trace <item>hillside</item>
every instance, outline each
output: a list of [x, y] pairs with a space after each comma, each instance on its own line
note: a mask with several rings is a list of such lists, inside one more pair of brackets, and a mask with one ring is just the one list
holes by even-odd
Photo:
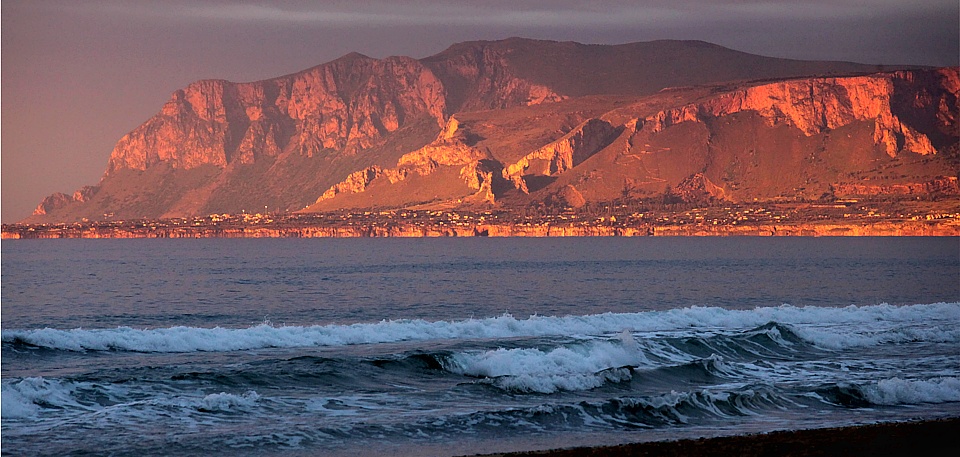
[[68, 195], [57, 193], [45, 199], [27, 222], [180, 217], [218, 213], [332, 210], [346, 208], [454, 208], [551, 206], [578, 207], [590, 202], [661, 196], [684, 200], [810, 199], [858, 194], [885, 195], [956, 193], [957, 157], [957, 100], [960, 84], [956, 69], [919, 69], [879, 72], [880, 67], [850, 63], [797, 61], [751, 55], [703, 42], [661, 41], [611, 46], [515, 39], [462, 43], [428, 58], [391, 57], [377, 60], [355, 53], [297, 73], [258, 82], [199, 81], [175, 92], [159, 113], [118, 141], [100, 183]]

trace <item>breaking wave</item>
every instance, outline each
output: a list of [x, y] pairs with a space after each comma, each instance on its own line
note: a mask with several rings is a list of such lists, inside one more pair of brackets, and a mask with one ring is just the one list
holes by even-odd
[[448, 359], [447, 370], [462, 375], [492, 379], [493, 384], [504, 389], [525, 392], [552, 393], [561, 390], [585, 390], [601, 386], [607, 382], [621, 382], [631, 379], [632, 368], [638, 366], [649, 366], [649, 362], [629, 332], [622, 332], [618, 341], [601, 341], [554, 348], [547, 351], [531, 348], [500, 349], [475, 353], [454, 354]]
[[555, 317], [533, 316], [520, 320], [508, 314], [498, 317], [452, 321], [399, 320], [347, 325], [299, 326], [276, 326], [266, 323], [246, 328], [220, 328], [175, 327], [147, 329], [123, 327], [111, 329], [61, 329], [3, 330], [2, 344], [24, 348], [40, 348], [69, 351], [121, 351], [173, 353], [211, 351], [232, 351], [263, 348], [284, 348], [329, 346], [434, 340], [617, 334], [621, 332], [720, 332], [739, 331], [774, 323], [772, 327], [762, 328], [763, 338], [780, 339], [779, 344], [788, 345], [792, 342], [780, 331], [786, 327], [798, 338], [822, 348], [831, 349], [917, 341], [960, 342], [960, 303], [939, 303], [927, 305], [893, 306], [888, 304], [838, 308], [781, 306], [748, 310], [731, 310], [713, 307], [695, 307], [665, 311]]
[[56, 380], [48, 380], [41, 377], [30, 377], [14, 382], [2, 384], [2, 415], [6, 418], [29, 417], [36, 415], [43, 407], [54, 408], [63, 408], [67, 407], [80, 408], [85, 407], [77, 402], [73, 395], [75, 388], [70, 385], [65, 385]]
[[876, 383], [862, 388], [867, 400], [874, 404], [883, 405], [960, 402], [960, 378], [954, 377], [937, 378], [929, 380], [906, 380], [895, 377], [890, 379], [881, 380]]
[[241, 394], [235, 394], [223, 392], [208, 394], [200, 392], [172, 394], [168, 392], [146, 392], [137, 387], [135, 392], [118, 384], [65, 381], [40, 377], [30, 377], [17, 380], [5, 381], [2, 387], [2, 412], [4, 418], [29, 418], [36, 417], [44, 411], [72, 411], [78, 413], [112, 410], [157, 408], [162, 409], [176, 408], [199, 413], [219, 413], [244, 410], [256, 405], [261, 397], [257, 392], [251, 390]]

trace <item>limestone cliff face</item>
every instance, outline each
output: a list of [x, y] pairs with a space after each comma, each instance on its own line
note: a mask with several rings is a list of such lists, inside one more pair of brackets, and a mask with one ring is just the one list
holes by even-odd
[[[654, 93], [684, 74], [699, 71], [690, 64], [713, 54], [716, 67], [734, 66], [725, 59], [743, 54], [687, 42], [611, 47], [514, 39], [495, 42], [462, 43], [429, 58], [391, 57], [377, 60], [356, 53], [291, 75], [250, 83], [204, 79], [175, 92], [156, 115], [120, 139], [112, 153], [100, 185], [48, 197], [37, 207], [35, 222], [107, 217], [128, 218], [196, 215], [264, 207], [293, 211], [323, 200], [323, 210], [337, 208], [340, 202], [384, 207], [438, 201], [453, 205], [497, 200], [522, 206], [549, 193], [576, 207], [635, 187], [646, 194], [677, 186], [683, 178], [702, 172], [704, 177], [676, 188], [721, 197], [724, 189], [732, 195], [750, 163], [746, 155], [728, 167], [721, 163], [736, 154], [717, 155], [716, 171], [704, 166], [687, 166], [706, 154], [694, 149], [710, 142], [709, 132], [677, 148], [677, 135], [641, 138], [640, 132], [657, 133], [686, 122], [705, 123], [739, 112], [757, 113], [769, 125], [790, 125], [809, 136], [855, 124], [857, 136], [835, 149], [863, 145], [871, 127], [873, 143], [892, 157], [908, 152], [931, 155], [957, 142], [959, 82], [958, 69], [904, 71], [863, 76], [774, 80], [768, 83], [731, 83]], [[872, 67], [789, 61], [785, 73], [735, 72], [738, 80], [871, 71]], [[697, 59], [677, 62], [674, 54], [695, 48]], [[715, 84], [731, 78], [710, 74], [695, 83]], [[852, 177], [860, 163], [852, 159], [843, 171]], [[816, 176], [821, 187], [843, 179]], [[653, 66], [660, 68], [657, 79], [640, 70]], [[575, 119], [555, 128], [547, 119]], [[748, 187], [743, 198], [767, 195]], [[780, 137], [764, 140], [781, 151]], [[744, 132], [740, 145], [757, 139]], [[611, 144], [624, 151], [613, 159]], [[797, 142], [795, 149], [817, 149]], [[631, 80], [629, 89], [617, 86]]]
[[289, 149], [310, 157], [328, 151], [352, 153], [375, 146], [388, 134], [413, 121], [430, 118], [442, 126], [450, 113], [466, 109], [492, 109], [560, 100], [564, 97], [547, 88], [512, 76], [502, 53], [490, 47], [478, 46], [444, 58], [425, 62], [406, 57], [392, 57], [380, 60], [353, 54], [293, 75], [251, 83], [233, 83], [221, 80], [199, 81], [175, 92], [159, 113], [119, 140], [109, 160], [107, 175], [123, 168], [141, 170], [165, 161], [174, 168], [189, 169], [208, 164], [223, 168], [233, 162], [252, 163], [262, 156], [276, 156]]
[[484, 183], [490, 188], [492, 170], [482, 164], [489, 158], [487, 153], [468, 145], [463, 132], [458, 129], [459, 123], [456, 118], [451, 116], [435, 141], [415, 151], [403, 155], [399, 159], [395, 167], [387, 169], [378, 166], [374, 166], [355, 172], [323, 193], [317, 200], [318, 203], [335, 197], [341, 194], [350, 194], [364, 192], [375, 179], [384, 178], [392, 184], [402, 181], [412, 174], [423, 176], [430, 175], [442, 166], [462, 167], [459, 174], [467, 186], [472, 189], [485, 192], [490, 190], [483, 188]]
[[331, 199], [340, 194], [347, 193], [356, 193], [363, 192], [370, 183], [384, 174], [384, 170], [376, 165], [362, 170], [351, 173], [347, 178], [332, 187], [326, 191], [318, 198], [318, 202]]
[[440, 165], [461, 165], [487, 158], [486, 153], [468, 145], [458, 139], [447, 139], [434, 142], [416, 151], [406, 154], [399, 159], [397, 166], [426, 171], [434, 169]]
[[122, 168], [142, 170], [162, 162], [169, 163], [173, 168], [190, 169], [206, 164], [224, 167], [233, 162], [252, 163], [262, 156], [276, 156], [288, 149], [310, 157], [326, 151], [354, 152], [377, 145], [385, 136], [412, 121], [429, 118], [442, 125], [446, 109], [443, 84], [423, 65], [411, 58], [395, 57], [379, 60], [354, 54], [294, 75], [252, 83], [232, 83], [220, 80], [199, 81], [175, 93], [158, 114], [121, 139], [110, 157], [107, 174]]
[[[661, 111], [644, 119], [636, 125], [649, 132], [659, 132], [670, 126], [685, 122], [699, 122], [744, 111], [756, 111], [771, 125], [786, 124], [794, 126], [809, 136], [844, 126], [857, 121], [875, 121], [874, 141], [892, 157], [904, 151], [925, 155], [938, 152], [928, 135], [918, 130], [921, 126], [907, 124], [902, 117], [916, 118], [916, 111], [935, 111], [942, 128], [948, 130], [956, 128], [957, 101], [959, 96], [958, 69], [939, 69], [934, 72], [909, 71], [853, 77], [800, 79], [760, 85], [734, 91], [700, 102]], [[929, 83], [932, 78], [935, 84], [920, 84], [920, 80]]]
[[553, 176], [571, 169], [579, 164], [609, 144], [622, 129], [600, 119], [590, 119], [556, 141], [550, 143], [525, 156], [515, 163], [505, 166], [503, 170], [503, 177], [513, 182], [518, 189], [525, 193], [530, 193], [522, 177], [526, 175], [532, 175]]
[[[343, 194], [365, 192], [375, 179], [395, 184], [415, 176], [430, 176], [443, 167], [459, 167], [459, 177], [480, 201], [494, 203], [512, 188], [531, 198], [551, 199], [576, 208], [599, 193], [590, 186], [603, 185], [605, 195], [630, 188], [629, 182], [646, 183], [660, 191], [665, 187], [678, 199], [691, 202], [744, 198], [769, 198], [804, 191], [821, 195], [840, 174], [806, 170], [817, 158], [806, 152], [802, 161], [788, 166], [792, 136], [764, 127], [753, 133], [740, 135], [738, 146], [711, 145], [709, 126], [703, 140], [690, 140], [675, 153], [670, 151], [675, 142], [660, 148], [655, 158], [645, 159], [651, 136], [685, 123], [708, 124], [739, 113], [751, 112], [769, 127], [787, 124], [808, 137], [822, 134], [856, 123], [872, 130], [872, 135], [858, 137], [855, 148], [872, 136], [873, 145], [893, 158], [905, 151], [922, 155], [936, 154], [946, 141], [956, 141], [958, 90], [960, 86], [956, 69], [891, 72], [864, 76], [798, 79], [760, 84], [749, 84], [639, 117], [605, 115], [592, 118], [512, 162], [501, 162], [488, 150], [476, 148], [477, 135], [462, 126], [456, 115], [452, 115], [433, 142], [400, 157], [394, 168], [373, 167], [353, 174], [324, 192], [318, 202]], [[771, 151], [769, 163], [752, 156], [731, 155], [724, 147], [749, 151], [761, 141], [751, 135], [764, 136]], [[602, 179], [584, 179], [595, 169], [605, 170], [594, 174], [610, 173], [626, 184], [602, 184]], [[616, 151], [583, 169], [584, 162], [614, 144]], [[934, 187], [920, 185], [916, 193], [934, 193]], [[738, 190], [745, 181], [751, 187], [748, 194]], [[616, 156], [617, 166], [602, 162]], [[641, 132], [647, 136], [640, 141], [633, 141]], [[782, 172], [790, 176], [767, 179]], [[468, 195], [458, 195], [453, 199], [464, 200]], [[731, 163], [713, 164], [724, 159]]]

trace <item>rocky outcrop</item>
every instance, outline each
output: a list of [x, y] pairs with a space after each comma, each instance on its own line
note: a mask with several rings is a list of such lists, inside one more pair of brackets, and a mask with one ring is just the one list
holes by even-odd
[[66, 206], [74, 201], [71, 197], [61, 192], [57, 192], [43, 199], [39, 205], [34, 210], [33, 215], [40, 216], [48, 214]]
[[525, 193], [530, 193], [524, 175], [554, 176], [573, 168], [609, 144], [623, 130], [601, 119], [590, 119], [556, 141], [550, 143], [525, 156], [515, 163], [505, 166], [491, 157], [487, 152], [469, 145], [468, 135], [459, 129], [459, 122], [453, 116], [434, 142], [416, 151], [403, 155], [394, 169], [372, 171], [364, 173], [355, 173], [325, 192], [318, 202], [330, 199], [338, 194], [346, 192], [354, 193], [363, 191], [369, 183], [366, 179], [383, 177], [394, 183], [403, 180], [412, 173], [427, 176], [442, 166], [460, 166], [460, 176], [469, 188], [478, 191], [479, 200], [491, 203], [495, 202], [496, 196], [494, 189], [498, 181], [511, 183], [513, 187]]
[[457, 166], [475, 162], [488, 157], [486, 153], [455, 139], [437, 141], [418, 150], [404, 155], [399, 159], [397, 166], [416, 170], [426, 175], [440, 165]]
[[369, 184], [378, 178], [384, 175], [383, 169], [377, 166], [373, 166], [362, 170], [352, 173], [345, 179], [339, 183], [333, 186], [321, 195], [317, 201], [329, 200], [340, 194], [349, 193], [356, 193], [363, 192]]
[[436, 139], [431, 143], [415, 151], [402, 155], [399, 159], [395, 167], [387, 169], [375, 166], [351, 174], [344, 180], [336, 184], [326, 191], [317, 199], [317, 203], [332, 199], [338, 195], [363, 192], [375, 180], [381, 178], [395, 184], [406, 179], [412, 174], [428, 176], [442, 166], [449, 167], [461, 167], [460, 176], [469, 188], [482, 192], [484, 200], [493, 201], [491, 167], [489, 158], [487, 153], [467, 144], [465, 134], [458, 129], [459, 123], [455, 117], [451, 117]]
[[120, 140], [109, 159], [107, 175], [121, 168], [142, 170], [162, 162], [168, 163], [174, 168], [188, 169], [209, 163], [222, 168], [233, 162], [251, 163], [264, 156], [276, 156], [288, 149], [310, 157], [328, 151], [353, 153], [376, 145], [387, 135], [408, 123], [428, 117], [442, 125], [446, 109], [443, 84], [430, 71], [415, 59], [399, 57], [377, 60], [357, 54], [351, 54], [335, 61], [289, 76], [252, 83], [235, 83], [219, 80], [200, 81], [174, 93], [158, 114]]
[[599, 119], [590, 119], [556, 141], [550, 143], [525, 156], [515, 163], [505, 166], [503, 172], [503, 177], [513, 182], [518, 189], [525, 193], [530, 192], [523, 178], [524, 175], [554, 176], [569, 170], [578, 165], [608, 145], [623, 130], [606, 121]]
[[707, 178], [703, 173], [696, 173], [680, 182], [671, 192], [682, 201], [693, 203], [706, 203], [712, 200], [724, 200], [726, 196], [726, 192]]
[[89, 201], [99, 190], [99, 186], [85, 186], [75, 191], [71, 197], [61, 192], [55, 193], [45, 198], [35, 209], [33, 213], [34, 216], [43, 216], [57, 211], [69, 205], [76, 203], [83, 203]]
[[86, 202], [90, 200], [100, 190], [100, 186], [85, 186], [75, 191], [72, 197], [74, 201], [79, 202]]
[[[768, 126], [788, 125], [808, 136], [821, 135], [854, 123], [870, 123], [874, 146], [893, 157], [905, 151], [925, 155], [937, 153], [937, 132], [949, 132], [956, 127], [956, 70], [901, 72], [839, 78], [814, 78], [745, 85], [639, 118], [628, 118], [621, 126], [612, 122], [614, 115], [591, 118], [554, 140], [510, 163], [497, 162], [489, 151], [476, 147], [477, 137], [463, 127], [456, 116], [451, 116], [435, 140], [422, 148], [402, 156], [393, 168], [356, 173], [327, 191], [318, 201], [328, 200], [338, 194], [364, 192], [372, 180], [382, 179], [394, 184], [414, 175], [427, 176], [444, 167], [460, 167], [459, 176], [481, 201], [494, 203], [511, 187], [528, 196], [552, 185], [562, 175], [576, 168], [620, 138], [623, 148], [619, 156], [640, 159], [627, 169], [618, 169], [623, 183], [643, 182], [644, 177], [633, 178], [631, 168], [647, 173], [666, 169], [674, 175], [667, 180], [655, 174], [646, 176], [646, 183], [666, 190], [674, 200], [695, 203], [758, 197], [781, 198], [812, 182], [809, 192], [818, 196], [827, 191], [825, 182], [818, 187], [819, 175], [791, 176], [765, 182], [762, 176], [750, 176], [754, 194], [742, 194], [736, 173], [777, 173], [776, 142], [768, 171], [758, 167], [761, 162], [746, 156], [726, 157], [737, 165], [721, 165], [722, 175], [711, 164], [717, 153], [711, 151], [710, 139], [709, 132], [701, 144], [689, 142], [679, 148], [689, 150], [685, 159], [671, 157], [672, 153], [662, 153], [648, 163], [642, 158], [649, 144], [638, 147], [641, 153], [635, 155], [635, 145], [630, 136], [648, 135], [640, 144], [650, 141], [650, 136], [684, 123], [709, 124], [739, 113], [752, 112]], [[586, 205], [587, 197], [595, 199], [597, 194], [581, 175], [562, 181], [537, 197], [547, 203], [576, 208]], [[945, 192], [934, 186], [910, 186], [910, 192]], [[754, 138], [746, 134], [734, 148], [749, 149]], [[874, 192], [874, 194], [907, 194], [894, 188]], [[629, 193], [634, 186], [613, 184], [605, 187], [625, 189]], [[753, 160], [750, 170], [742, 167], [743, 160]], [[924, 125], [922, 120], [939, 122], [938, 126]], [[689, 163], [671, 164], [686, 159]]]
[[[816, 78], [792, 80], [759, 85], [733, 91], [701, 102], [668, 109], [647, 117], [636, 125], [645, 131], [655, 133], [684, 122], [700, 122], [745, 111], [755, 111], [771, 125], [786, 124], [795, 127], [808, 136], [839, 128], [857, 121], [871, 121], [875, 123], [874, 140], [891, 158], [904, 151], [925, 155], [937, 152], [928, 134], [920, 132], [917, 126], [903, 122], [903, 115], [913, 118], [912, 111], [936, 111], [935, 116], [946, 129], [955, 129], [957, 124], [958, 69], [942, 69], [934, 72], [935, 85], [914, 83], [920, 71], [908, 71], [842, 78]], [[909, 104], [895, 102], [903, 99], [911, 99]]]

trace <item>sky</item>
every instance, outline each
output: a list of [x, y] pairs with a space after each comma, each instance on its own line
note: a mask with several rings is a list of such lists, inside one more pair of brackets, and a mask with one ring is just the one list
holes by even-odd
[[0, 220], [9, 224], [28, 216], [44, 197], [58, 191], [67, 193], [100, 180], [114, 145], [120, 138], [155, 114], [174, 91], [198, 79], [217, 78], [239, 82], [265, 79], [305, 69], [354, 51], [377, 58], [400, 54], [420, 58], [432, 55], [457, 42], [522, 37], [586, 43], [613, 44], [661, 39], [697, 39], [748, 52], [786, 58], [853, 61], [862, 63], [960, 66], [960, 6], [956, 0], [650, 0], [561, 0], [419, 1], [415, 0], [281, 1], [168, 0], [164, 1], [74, 0], [3, 0], [0, 4], [0, 61], [0, 140]]

